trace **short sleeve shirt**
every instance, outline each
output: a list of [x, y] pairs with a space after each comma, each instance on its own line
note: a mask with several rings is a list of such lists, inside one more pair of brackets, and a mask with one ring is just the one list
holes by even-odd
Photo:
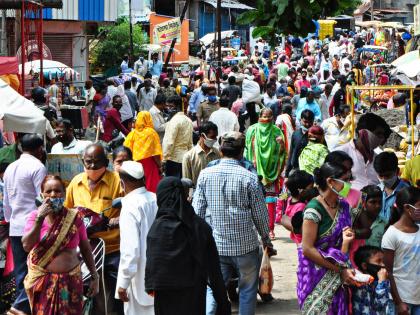
[[383, 236], [382, 243], [382, 248], [385, 249], [394, 251], [394, 257], [393, 274], [396, 284], [398, 292], [402, 301], [406, 303], [418, 305], [420, 300], [420, 288], [418, 280], [420, 276], [420, 262], [419, 258], [420, 252], [420, 226], [416, 233], [406, 233], [399, 230], [395, 226], [390, 226]]

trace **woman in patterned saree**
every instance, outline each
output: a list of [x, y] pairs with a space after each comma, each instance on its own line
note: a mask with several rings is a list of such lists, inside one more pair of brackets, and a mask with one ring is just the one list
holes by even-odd
[[83, 305], [83, 287], [80, 266], [80, 262], [77, 252], [78, 246], [83, 258], [92, 276], [87, 296], [92, 296], [98, 293], [99, 285], [99, 278], [95, 268], [94, 260], [83, 222], [76, 209], [67, 209], [63, 207], [64, 185], [60, 177], [48, 175], [44, 180], [41, 186], [43, 202], [39, 209], [29, 214], [25, 228], [25, 234], [22, 240], [24, 249], [29, 252], [28, 259], [28, 273], [24, 282], [25, 287], [31, 306], [32, 314], [53, 315], [67, 315], [72, 314], [77, 315], [81, 314]]
[[252, 162], [262, 180], [266, 190], [266, 201], [268, 209], [269, 217], [270, 238], [275, 238], [274, 232], [276, 196], [280, 193], [283, 182], [281, 175], [285, 163], [286, 157], [285, 141], [283, 133], [273, 122], [273, 111], [267, 107], [261, 110], [259, 119], [257, 123], [249, 127], [246, 133], [246, 142], [245, 157]]
[[346, 180], [348, 176], [346, 169], [339, 165], [330, 163], [326, 163], [314, 171], [314, 180], [320, 192], [320, 196], [315, 198], [308, 203], [304, 211], [304, 219], [302, 231], [302, 248], [298, 249], [299, 264], [297, 273], [298, 277], [297, 294], [300, 307], [304, 314], [333, 314], [344, 315], [348, 314], [348, 304], [347, 293], [342, 284], [354, 284], [354, 270], [350, 269], [347, 256], [341, 252], [343, 230], [352, 224], [351, 215], [348, 203], [342, 199], [348, 195], [351, 186]]

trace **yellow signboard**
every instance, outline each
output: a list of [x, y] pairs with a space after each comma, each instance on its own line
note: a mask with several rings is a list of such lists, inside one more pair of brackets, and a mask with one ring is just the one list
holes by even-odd
[[156, 44], [167, 45], [171, 43], [173, 39], [177, 38], [178, 41], [180, 41], [181, 35], [181, 22], [179, 17], [178, 17], [159, 24], [156, 24], [154, 28], [154, 43]]

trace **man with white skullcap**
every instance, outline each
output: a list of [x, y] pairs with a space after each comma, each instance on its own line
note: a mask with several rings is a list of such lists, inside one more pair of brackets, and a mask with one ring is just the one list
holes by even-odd
[[140, 163], [132, 161], [124, 161], [119, 171], [121, 182], [121, 186], [125, 192], [125, 196], [122, 200], [122, 207], [120, 217], [120, 251], [121, 255], [118, 274], [116, 298], [120, 298], [124, 302], [124, 311], [125, 315], [135, 315], [139, 314], [150, 315], [154, 315], [154, 299], [146, 293], [144, 286], [146, 259], [146, 238], [149, 230], [156, 216], [157, 208], [156, 195], [146, 190], [145, 185], [144, 170]]

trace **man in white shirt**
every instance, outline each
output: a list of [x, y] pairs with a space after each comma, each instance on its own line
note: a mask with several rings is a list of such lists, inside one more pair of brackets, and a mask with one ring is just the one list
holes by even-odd
[[89, 141], [77, 140], [74, 136], [74, 132], [71, 121], [67, 119], [62, 119], [57, 121], [56, 128], [57, 138], [59, 142], [54, 145], [51, 150], [51, 154], [83, 154], [83, 153], [87, 146], [92, 143]]
[[144, 110], [147, 111], [151, 109], [153, 107], [157, 93], [156, 89], [152, 87], [152, 84], [150, 79], [146, 79], [144, 82], [144, 87], [141, 88], [139, 92], [139, 98], [140, 110]]
[[155, 131], [157, 132], [160, 138], [160, 142], [162, 143], [165, 132], [165, 130], [167, 123], [164, 117], [163, 112], [165, 105], [166, 100], [164, 95], [159, 93], [156, 97], [154, 106], [149, 110], [150, 114], [151, 114]]
[[93, 102], [94, 96], [96, 95], [96, 91], [94, 87], [93, 88], [93, 83], [91, 80], [87, 80], [85, 83], [85, 92], [86, 106], [90, 106]]
[[341, 105], [339, 109], [335, 116], [329, 118], [324, 120], [321, 125], [324, 131], [325, 139], [329, 151], [333, 151], [336, 147], [345, 143], [346, 142], [349, 130], [347, 125], [346, 117], [348, 117], [350, 112], [350, 105]]
[[210, 116], [209, 121], [213, 122], [218, 128], [218, 138], [228, 132], [235, 131], [239, 131], [240, 126], [238, 120], [237, 116], [231, 111], [230, 111], [228, 107], [230, 103], [228, 96], [225, 95], [220, 98], [219, 102], [220, 108], [214, 112]]
[[117, 87], [115, 85], [114, 81], [111, 79], [107, 79], [107, 94], [110, 98], [111, 100], [117, 93]]
[[126, 194], [122, 201], [122, 206], [119, 223], [122, 228], [120, 231], [120, 258], [117, 282], [117, 290], [115, 297], [121, 299], [124, 303], [124, 311], [125, 315], [154, 315], [154, 299], [146, 293], [144, 279], [145, 278], [147, 235], [156, 215], [158, 208], [155, 194], [146, 190], [144, 179], [144, 171], [141, 163], [130, 161], [123, 162], [119, 172], [122, 187]]

